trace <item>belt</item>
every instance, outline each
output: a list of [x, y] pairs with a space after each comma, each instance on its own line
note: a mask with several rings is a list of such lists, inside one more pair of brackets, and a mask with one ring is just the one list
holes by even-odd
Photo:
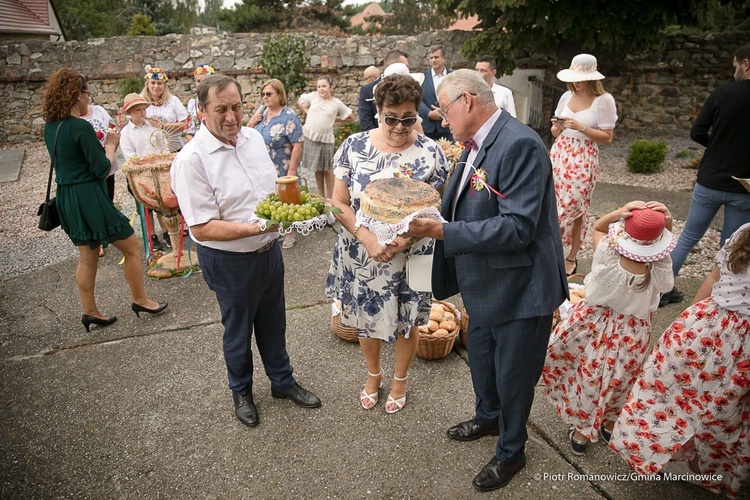
[[275, 239], [270, 242], [256, 250], [249, 253], [262, 253], [266, 252], [271, 249], [272, 249], [276, 242], [276, 240]]

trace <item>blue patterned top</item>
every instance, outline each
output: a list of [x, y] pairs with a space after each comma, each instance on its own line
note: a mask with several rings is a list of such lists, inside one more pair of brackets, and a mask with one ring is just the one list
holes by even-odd
[[284, 107], [278, 115], [272, 118], [266, 123], [268, 108], [264, 111], [262, 120], [255, 126], [256, 130], [261, 133], [267, 146], [270, 157], [276, 168], [278, 177], [287, 175], [291, 158], [293, 144], [302, 142], [302, 126], [300, 121], [296, 114], [288, 107]]

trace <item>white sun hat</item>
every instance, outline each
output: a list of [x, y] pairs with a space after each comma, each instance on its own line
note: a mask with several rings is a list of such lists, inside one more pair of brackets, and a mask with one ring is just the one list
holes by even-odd
[[383, 73], [383, 78], [394, 74], [408, 75], [415, 79], [421, 86], [424, 81], [425, 75], [422, 73], [411, 73], [408, 67], [404, 63], [398, 62], [390, 65], [385, 69]]
[[557, 78], [562, 81], [571, 83], [585, 81], [601, 80], [606, 77], [597, 70], [597, 61], [595, 56], [588, 54], [579, 54], [572, 59], [569, 69], [562, 70], [557, 73]]

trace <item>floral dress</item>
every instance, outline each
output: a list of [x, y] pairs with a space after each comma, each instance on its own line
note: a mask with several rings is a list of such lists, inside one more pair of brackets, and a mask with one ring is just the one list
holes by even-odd
[[276, 168], [277, 174], [279, 177], [287, 175], [291, 158], [292, 149], [294, 144], [302, 142], [302, 126], [300, 121], [296, 114], [288, 107], [284, 107], [278, 115], [272, 118], [266, 124], [266, 117], [269, 110], [266, 109], [261, 120], [254, 128], [261, 133], [267, 146], [270, 157]]
[[[750, 475], [750, 301], [745, 290], [750, 290], [750, 269], [739, 275], [731, 274], [726, 265], [726, 253], [723, 248], [716, 257], [721, 273], [720, 280], [714, 285], [711, 296], [687, 308], [665, 332], [650, 354], [615, 426], [610, 445], [637, 473], [650, 474], [659, 472], [669, 460], [691, 460], [697, 456], [701, 473], [722, 475], [721, 481], [701, 483], [708, 489], [736, 497], [742, 484]], [[744, 229], [750, 231], [750, 224], [746, 224], [735, 235]], [[732, 310], [720, 306], [729, 302]], [[737, 300], [732, 300], [732, 290], [736, 292]]]
[[[426, 324], [431, 306], [430, 293], [421, 293], [411, 290], [408, 285], [405, 271], [407, 252], [401, 252], [388, 262], [378, 262], [371, 259], [363, 245], [342, 226], [338, 235], [326, 284], [326, 297], [341, 301], [341, 322], [343, 326], [356, 328], [360, 337], [394, 341], [398, 335], [408, 337], [411, 326]], [[341, 146], [334, 156], [334, 176], [348, 183], [350, 196], [350, 206], [356, 213], [360, 206], [360, 197], [367, 185], [376, 178], [393, 177], [399, 166], [409, 164], [412, 170], [411, 178], [423, 181], [438, 189], [444, 185], [449, 165], [442, 149], [432, 140], [420, 134], [411, 147], [398, 153], [385, 153], [376, 149], [370, 141], [369, 131], [351, 135]], [[411, 249], [411, 253], [429, 255], [434, 250], [434, 240], [423, 239]]]
[[[552, 163], [559, 224], [560, 226], [563, 245], [571, 246], [573, 236], [573, 225], [576, 219], [583, 217], [580, 236], [581, 241], [585, 240], [588, 227], [588, 215], [591, 199], [598, 176], [599, 162], [599, 150], [597, 144], [579, 131], [564, 129], [554, 142], [550, 152], [550, 158]], [[587, 127], [603, 130], [614, 129], [617, 118], [615, 101], [611, 94], [605, 94], [596, 97], [589, 108], [573, 113], [567, 106], [573, 94], [567, 91], [561, 98], [556, 109], [556, 116], [572, 117]]]
[[658, 308], [659, 293], [671, 290], [673, 281], [670, 257], [653, 263], [650, 284], [641, 292], [637, 288], [644, 278], [624, 270], [619, 263], [620, 256], [615, 249], [612, 234], [602, 237], [596, 249], [591, 272], [585, 279], [586, 298], [573, 305], [569, 316], [560, 322], [551, 335], [540, 384], [546, 386], [546, 393], [562, 419], [593, 442], [597, 441], [599, 428], [606, 422], [616, 421], [644, 361], [651, 336], [651, 313]]

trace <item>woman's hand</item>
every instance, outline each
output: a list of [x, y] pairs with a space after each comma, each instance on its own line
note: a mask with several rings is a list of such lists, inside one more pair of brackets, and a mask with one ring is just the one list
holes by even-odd
[[119, 144], [120, 137], [120, 133], [113, 129], [109, 129], [106, 133], [105, 143], [104, 146], [106, 150], [108, 146], [116, 149]]
[[358, 231], [359, 242], [360, 241], [367, 251], [370, 258], [378, 262], [387, 262], [393, 258], [387, 254], [387, 248], [379, 243], [376, 236], [367, 229], [363, 227]]
[[262, 111], [259, 109], [250, 119], [247, 125], [248, 126], [252, 128], [254, 128], [262, 119]]
[[397, 236], [393, 242], [386, 246], [386, 254], [389, 258], [389, 260], [393, 259], [397, 254], [407, 249], [411, 246], [410, 243], [410, 238], [403, 236]]
[[563, 128], [564, 119], [562, 120], [558, 120], [554, 118], [550, 120], [552, 124], [551, 128], [551, 132], [556, 136], [560, 134], [562, 132]]
[[578, 121], [572, 118], [568, 117], [564, 117], [564, 122], [562, 122], [562, 128], [564, 128], [574, 130], [580, 132], [582, 127], [582, 124]]

